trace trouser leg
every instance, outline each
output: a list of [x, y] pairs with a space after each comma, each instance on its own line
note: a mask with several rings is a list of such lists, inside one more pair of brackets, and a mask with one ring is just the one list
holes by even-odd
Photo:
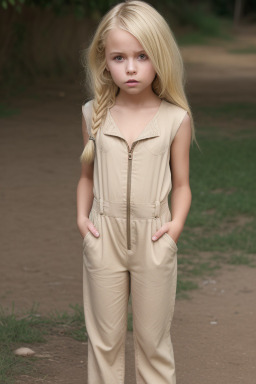
[[160, 239], [158, 244], [151, 243], [148, 247], [144, 245], [144, 253], [142, 247], [139, 251], [136, 256], [139, 261], [139, 265], [134, 264], [133, 272], [131, 270], [131, 288], [133, 315], [133, 325], [135, 353], [136, 379], [137, 384], [176, 384], [174, 356], [170, 334], [171, 323], [173, 315], [176, 291], [177, 269], [177, 256], [175, 246], [168, 242], [166, 235], [165, 238]]
[[125, 339], [127, 327], [127, 309], [129, 293], [129, 273], [126, 271], [115, 272], [103, 268], [89, 273], [87, 268], [84, 264], [83, 269], [84, 305], [85, 319], [88, 336], [88, 384], [124, 384], [125, 364]]

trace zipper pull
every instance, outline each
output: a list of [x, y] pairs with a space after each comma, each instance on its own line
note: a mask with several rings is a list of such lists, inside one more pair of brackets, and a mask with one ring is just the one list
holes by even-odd
[[130, 150], [128, 153], [128, 159], [131, 160], [132, 160], [132, 152]]

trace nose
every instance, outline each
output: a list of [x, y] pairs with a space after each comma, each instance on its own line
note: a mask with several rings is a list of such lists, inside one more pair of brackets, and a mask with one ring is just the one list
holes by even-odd
[[127, 61], [127, 65], [126, 70], [127, 74], [135, 74], [137, 71], [136, 66], [134, 62], [135, 61], [131, 59]]

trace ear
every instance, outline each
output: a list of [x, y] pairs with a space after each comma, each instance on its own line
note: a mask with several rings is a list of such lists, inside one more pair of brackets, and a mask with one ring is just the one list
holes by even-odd
[[105, 68], [108, 72], [109, 70], [109, 68], [107, 64], [106, 64]]

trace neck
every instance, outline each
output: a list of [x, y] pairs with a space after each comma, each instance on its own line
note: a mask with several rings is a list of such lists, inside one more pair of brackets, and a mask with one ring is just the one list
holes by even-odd
[[160, 103], [160, 100], [158, 96], [150, 89], [135, 95], [126, 93], [121, 90], [116, 98], [116, 105], [124, 105], [129, 108], [140, 108], [144, 106], [156, 105], [154, 104], [159, 103]]

